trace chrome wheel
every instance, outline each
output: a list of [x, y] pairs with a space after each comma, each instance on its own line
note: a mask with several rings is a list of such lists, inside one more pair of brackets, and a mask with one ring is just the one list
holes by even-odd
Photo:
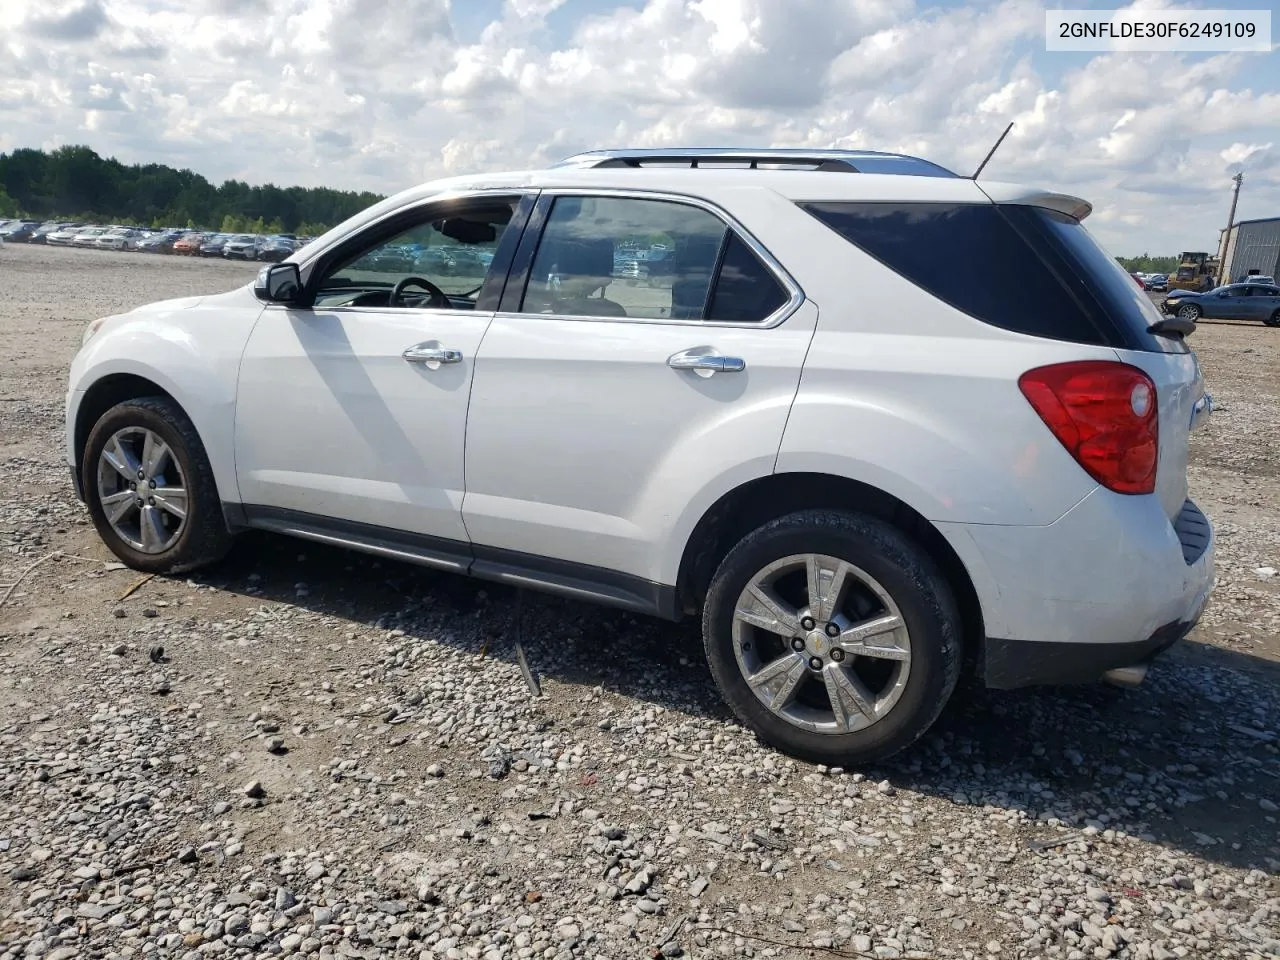
[[157, 433], [142, 427], [129, 427], [116, 432], [108, 439], [99, 457], [97, 473], [97, 493], [105, 516], [113, 531], [130, 547], [143, 553], [158, 554], [168, 550], [181, 536], [187, 520], [187, 490], [181, 468], [171, 449]]
[[1190, 304], [1185, 304], [1178, 309], [1177, 313], [1180, 318], [1186, 320], [1194, 321], [1198, 320], [1200, 314], [1200, 310], [1196, 305]]
[[900, 609], [885, 589], [866, 572], [838, 558], [817, 554], [790, 555], [769, 564], [752, 577], [737, 599], [733, 615], [732, 638], [737, 664], [754, 695], [773, 713], [800, 729], [817, 733], [844, 734], [864, 729], [886, 716], [901, 699], [911, 668], [912, 642]]

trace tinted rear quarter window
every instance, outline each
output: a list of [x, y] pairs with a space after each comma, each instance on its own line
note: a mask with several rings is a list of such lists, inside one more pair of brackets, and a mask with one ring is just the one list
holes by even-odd
[[1011, 331], [1060, 341], [1158, 351], [1185, 350], [1185, 344], [1149, 333], [1146, 327], [1160, 316], [1140, 288], [1075, 219], [1044, 208], [983, 203], [820, 202], [801, 206], [857, 247], [935, 297], [984, 322]]

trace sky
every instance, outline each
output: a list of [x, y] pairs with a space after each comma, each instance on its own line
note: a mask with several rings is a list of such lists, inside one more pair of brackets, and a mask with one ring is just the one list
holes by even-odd
[[[1268, 53], [1058, 53], [1045, 50], [1045, 5], [1031, 0], [934, 4], [912, 0], [0, 0], [0, 151], [81, 143], [126, 162], [160, 162], [197, 171], [210, 179], [371, 190], [385, 194], [439, 176], [544, 165], [583, 149], [627, 146], [738, 146], [847, 147], [911, 153], [970, 174], [1010, 120], [1015, 127], [983, 174], [1083, 196], [1095, 206], [1088, 225], [1116, 255], [1214, 249], [1229, 212], [1233, 173], [1245, 173], [1236, 219], [1280, 216], [1280, 54]], [[1165, 0], [1138, 0], [1137, 7], [1186, 6]], [[1090, 0], [1052, 5], [1103, 8]], [[1201, 6], [1269, 7], [1268, 2]]]

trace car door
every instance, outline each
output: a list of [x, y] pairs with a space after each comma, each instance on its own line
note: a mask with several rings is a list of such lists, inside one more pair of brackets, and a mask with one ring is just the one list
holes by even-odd
[[[466, 412], [477, 349], [496, 308], [508, 264], [533, 198], [485, 194], [423, 204], [379, 221], [308, 266], [301, 306], [267, 305], [245, 348], [238, 383], [235, 444], [238, 481], [248, 520], [255, 525], [306, 533], [403, 544], [412, 540], [414, 552], [432, 555], [440, 565], [461, 567], [470, 560], [461, 513]], [[476, 270], [444, 272], [428, 270], [422, 252], [436, 247], [481, 249], [494, 256], [475, 260]]]
[[1260, 295], [1259, 300], [1263, 308], [1259, 311], [1259, 319], [1265, 322], [1270, 322], [1273, 317], [1280, 319], [1280, 286], [1274, 285], [1266, 285], [1259, 288]]
[[[708, 206], [683, 198], [631, 193], [544, 191], [515, 261], [502, 304], [480, 347], [468, 421], [463, 515], [474, 546], [476, 573], [524, 582], [526, 578], [646, 611], [662, 606], [662, 546], [683, 512], [736, 475], [742, 482], [771, 472], [818, 312], [776, 262], [742, 229]], [[645, 272], [630, 266], [642, 256]]]
[[1272, 305], [1273, 300], [1268, 294], [1268, 288], [1264, 285], [1256, 283], [1249, 283], [1245, 289], [1247, 295], [1244, 302], [1246, 306], [1243, 319], [1264, 322], [1271, 314], [1274, 309]]
[[1213, 318], [1234, 320], [1247, 319], [1247, 303], [1244, 295], [1246, 291], [1244, 286], [1239, 284], [1231, 284], [1214, 291], [1204, 298], [1206, 302], [1206, 315]]

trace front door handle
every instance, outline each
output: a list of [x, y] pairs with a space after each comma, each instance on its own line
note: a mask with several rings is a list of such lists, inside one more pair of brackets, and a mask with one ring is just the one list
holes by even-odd
[[709, 353], [697, 348], [674, 354], [668, 358], [667, 362], [670, 367], [680, 370], [691, 370], [705, 376], [718, 372], [741, 372], [747, 367], [744, 359]]
[[431, 341], [414, 345], [404, 350], [401, 356], [407, 361], [414, 363], [423, 363], [433, 368], [441, 364], [449, 364], [462, 362], [463, 357], [461, 351], [440, 346], [437, 341]]

